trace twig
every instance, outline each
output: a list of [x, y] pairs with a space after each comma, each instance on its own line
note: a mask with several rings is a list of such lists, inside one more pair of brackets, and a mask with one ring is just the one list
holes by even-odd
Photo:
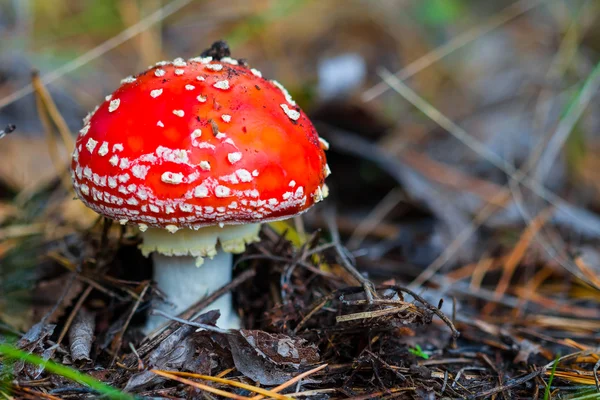
[[149, 281], [144, 287], [138, 298], [132, 308], [123, 326], [117, 334], [111, 346], [111, 350], [112, 350], [114, 354], [110, 364], [111, 368], [114, 363], [118, 355], [121, 345], [123, 337], [126, 331], [133, 316], [140, 305], [151, 284]]
[[[383, 285], [374, 287], [374, 290], [392, 290], [400, 293], [403, 292], [410, 295], [427, 309], [437, 316], [448, 326], [452, 333], [453, 339], [459, 338], [460, 334], [450, 319], [439, 309], [411, 290], [397, 285]], [[317, 305], [313, 307], [307, 316], [299, 323], [294, 332], [297, 332], [308, 320], [308, 319], [324, 306], [327, 302], [345, 295], [360, 293], [361, 289], [364, 290], [364, 287], [348, 287], [333, 292], [321, 299]], [[372, 304], [382, 304], [387, 300], [374, 299]], [[397, 305], [400, 303], [391, 303]]]
[[391, 289], [393, 290], [407, 293], [411, 296], [417, 301], [423, 305], [429, 310], [439, 317], [449, 327], [452, 332], [452, 335], [454, 339], [458, 338], [460, 335], [459, 331], [457, 330], [451, 320], [438, 308], [434, 306], [428, 302], [420, 296], [411, 290], [407, 288], [401, 287], [397, 285], [384, 285], [376, 287], [379, 289]]
[[201, 379], [223, 384], [247, 390], [248, 391], [258, 393], [262, 395], [261, 398], [267, 396], [274, 399], [281, 400], [292, 400], [287, 396], [281, 395], [271, 390], [262, 389], [262, 388], [255, 386], [220, 377], [216, 377], [199, 374], [196, 373], [176, 371], [168, 371], [172, 374], [180, 377]]
[[39, 88], [43, 86], [39, 83], [39, 77], [35, 71], [32, 75], [32, 80], [35, 91], [35, 100], [39, 118], [44, 130], [48, 146], [48, 152], [55, 169], [56, 173], [65, 189], [68, 191], [72, 191], [72, 185], [67, 174], [66, 161], [59, 155], [58, 148], [52, 126], [48, 111], [44, 103], [40, 89]]
[[472, 399], [481, 398], [491, 398], [495, 394], [505, 391], [514, 387], [522, 384], [540, 375], [546, 369], [541, 368], [534, 371], [519, 378], [509, 380], [506, 384], [498, 386], [492, 389], [477, 394], [471, 397]]
[[367, 349], [366, 348], [365, 352], [382, 364], [402, 381], [406, 381], [406, 376], [401, 373], [394, 368], [388, 363], [379, 356], [371, 351]]
[[51, 400], [61, 400], [59, 397], [48, 394], [40, 391], [36, 391], [29, 388], [17, 386], [15, 386], [14, 389], [22, 391], [36, 397], [33, 398], [37, 398], [37, 397], [46, 399]]
[[206, 330], [217, 333], [231, 335], [235, 333], [231, 331], [219, 328], [215, 326], [199, 323], [191, 321], [176, 317], [166, 313], [161, 310], [155, 309], [150, 312], [154, 315], [159, 315], [166, 318], [179, 323], [199, 328], [197, 331], [201, 329]]
[[218, 389], [187, 379], [179, 377], [171, 373], [154, 369], [152, 369], [151, 372], [157, 375], [189, 385], [208, 392], [228, 398], [239, 400], [247, 400], [251, 398], [245, 396], [241, 396]]
[[444, 371], [444, 375], [443, 384], [441, 390], [441, 394], [443, 395], [445, 391], [447, 386], [448, 380], [449, 375], [447, 370]]
[[[272, 389], [271, 391], [276, 393], [281, 391], [292, 385], [297, 382], [315, 373], [320, 371], [328, 366], [328, 364], [323, 364], [323, 365], [302, 373], [298, 375], [286, 382]], [[252, 400], [260, 400], [264, 398], [261, 394], [252, 398]], [[298, 393], [293, 393], [296, 394]]]
[[355, 267], [349, 257], [346, 249], [342, 246], [340, 237], [335, 220], [335, 212], [331, 207], [328, 212], [325, 213], [325, 219], [332, 239], [332, 243], [342, 263], [342, 265], [363, 287], [366, 297], [371, 304], [373, 300], [377, 295], [373, 283], [362, 275]]
[[69, 152], [74, 149], [74, 141], [70, 131], [65, 121], [53, 100], [50, 94], [40, 79], [38, 71], [34, 71], [32, 75], [32, 84], [35, 92], [42, 102], [46, 111], [54, 123], [62, 138], [65, 149]]
[[61, 343], [68, 331], [76, 315], [86, 299], [93, 289], [93, 286], [88, 286], [85, 290], [81, 295], [70, 314], [65, 323], [57, 341], [55, 346], [58, 347]]
[[336, 323], [347, 322], [352, 321], [360, 319], [367, 319], [381, 317], [386, 315], [399, 313], [409, 308], [411, 304], [406, 304], [399, 307], [390, 307], [379, 310], [361, 312], [336, 316]]
[[327, 303], [328, 302], [332, 300], [334, 296], [327, 296], [320, 300], [318, 304], [312, 308], [310, 312], [302, 319], [294, 329], [293, 332], [295, 336], [299, 330], [311, 319], [313, 315], [323, 308]]

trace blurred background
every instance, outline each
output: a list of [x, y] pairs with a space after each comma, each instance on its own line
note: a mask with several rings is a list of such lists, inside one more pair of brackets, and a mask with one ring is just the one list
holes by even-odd
[[[331, 227], [327, 215], [335, 214], [335, 224], [360, 269], [372, 279], [426, 287], [433, 300], [448, 295], [457, 296], [459, 312], [476, 312], [481, 318], [504, 323], [519, 315], [525, 325], [535, 310], [537, 323], [558, 331], [566, 327], [554, 319], [540, 320], [542, 314], [594, 320], [582, 337], [597, 342], [600, 257], [597, 238], [600, 233], [600, 110], [597, 97], [600, 80], [600, 0], [251, 0], [0, 0], [0, 128], [13, 123], [18, 129], [0, 139], [0, 318], [4, 328], [18, 333], [32, 325], [57, 303], [70, 255], [91, 252], [75, 233], [91, 227], [96, 218], [74, 202], [61, 178], [68, 164], [70, 140], [82, 126], [81, 119], [118, 86], [121, 79], [161, 60], [196, 57], [215, 40], [227, 40], [235, 58], [244, 58], [268, 78], [280, 81], [312, 119], [321, 136], [331, 143], [328, 159], [331, 170], [329, 199], [304, 219], [308, 230]], [[149, 276], [135, 270], [145, 262], [130, 245], [113, 260], [119, 278], [140, 280]], [[57, 106], [54, 112], [32, 93], [32, 73], [35, 69]], [[72, 300], [81, 292], [81, 281], [70, 294]], [[498, 307], [511, 312], [497, 317]], [[47, 121], [38, 114], [43, 103]]]

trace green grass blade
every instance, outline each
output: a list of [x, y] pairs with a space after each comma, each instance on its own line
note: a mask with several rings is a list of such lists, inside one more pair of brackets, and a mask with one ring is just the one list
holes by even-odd
[[30, 354], [5, 344], [0, 344], [0, 354], [11, 359], [15, 359], [39, 366], [43, 366], [48, 371], [88, 386], [98, 392], [112, 399], [127, 400], [135, 400], [134, 396], [120, 391], [90, 376], [84, 374], [74, 369], [61, 365], [49, 360], [45, 360], [37, 355]]
[[544, 400], [550, 400], [550, 388], [555, 375], [556, 370], [559, 360], [560, 356], [557, 356], [554, 362], [551, 372], [548, 382], [548, 383], [545, 389], [544, 396]]

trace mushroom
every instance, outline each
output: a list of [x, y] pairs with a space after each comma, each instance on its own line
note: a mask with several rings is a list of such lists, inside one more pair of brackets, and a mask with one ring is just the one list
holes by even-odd
[[[263, 79], [260, 73], [218, 51], [209, 56], [160, 62], [136, 76], [124, 79], [120, 87], [84, 120], [72, 158], [72, 179], [77, 196], [91, 209], [122, 224], [135, 224], [141, 232], [143, 242], [140, 246], [144, 255], [152, 254], [155, 282], [171, 304], [158, 305], [166, 312], [177, 314], [229, 282], [232, 276], [232, 253], [242, 253], [248, 243], [259, 241], [260, 223], [288, 218], [303, 212], [328, 195], [324, 181], [329, 172], [324, 152], [327, 147], [307, 117], [278, 82]], [[211, 305], [222, 312], [218, 325], [223, 328], [239, 328], [239, 320], [233, 309], [229, 293]], [[166, 321], [163, 316], [149, 317], [145, 331], [151, 331]]]

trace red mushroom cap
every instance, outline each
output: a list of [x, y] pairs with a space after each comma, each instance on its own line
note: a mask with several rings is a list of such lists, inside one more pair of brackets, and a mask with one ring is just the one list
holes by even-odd
[[228, 57], [214, 62], [210, 57], [187, 60], [177, 59], [172, 62], [162, 62], [135, 77], [126, 78], [120, 87], [86, 119], [78, 137], [72, 161], [73, 181], [78, 196], [86, 205], [104, 216], [126, 222], [139, 223], [140, 227], [195, 228], [208, 225], [250, 223], [287, 218], [306, 210], [326, 195], [325, 177], [329, 174], [324, 151], [328, 145], [318, 135], [310, 121], [279, 83], [262, 79], [260, 72], [240, 65]]

